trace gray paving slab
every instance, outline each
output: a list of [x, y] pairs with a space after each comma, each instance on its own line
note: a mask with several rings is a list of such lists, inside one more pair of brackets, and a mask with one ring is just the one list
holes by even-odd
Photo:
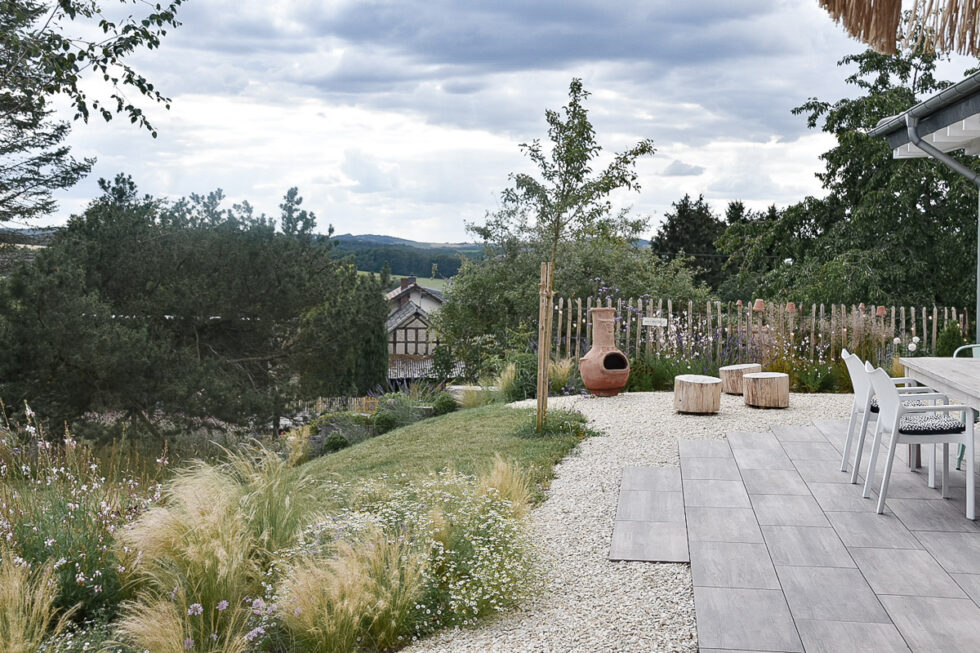
[[771, 450], [780, 450], [781, 446], [779, 442], [771, 432], [730, 432], [725, 434], [732, 449]]
[[781, 589], [765, 544], [718, 542], [689, 542], [693, 583], [695, 587], [721, 587], [732, 588]]
[[[938, 488], [929, 488], [927, 470], [923, 468], [915, 472], [910, 472], [904, 466], [900, 471], [896, 466], [890, 479], [886, 503], [896, 499], [941, 499], [940, 489], [941, 483], [940, 477], [941, 471], [937, 471], [936, 482]], [[875, 477], [876, 482], [873, 488], [873, 496], [877, 498], [882, 475], [878, 472]]]
[[773, 563], [777, 565], [854, 568], [855, 564], [834, 529], [829, 527], [789, 526], [774, 526], [768, 525], [762, 527], [763, 535], [769, 550]]
[[619, 500], [617, 514], [617, 521], [678, 522], [684, 524], [684, 501], [681, 492], [658, 492], [635, 490], [622, 490], [619, 495]]
[[980, 650], [980, 609], [973, 601], [966, 599], [896, 596], [882, 596], [881, 601], [898, 630], [915, 653], [958, 652], [970, 653]]
[[807, 653], [908, 653], [909, 649], [900, 633], [893, 624], [828, 621], [797, 619], [796, 624], [804, 646]]
[[744, 472], [751, 470], [795, 470], [793, 463], [781, 449], [767, 449], [733, 448], [733, 453], [740, 469]]
[[680, 468], [675, 467], [624, 467], [620, 490], [640, 490], [664, 492], [681, 492], [682, 488]]
[[794, 470], [747, 470], [742, 477], [746, 490], [749, 494], [781, 494], [810, 496], [810, 491], [798, 472]]
[[[850, 471], [844, 472], [840, 471], [839, 458], [835, 465], [828, 461], [801, 460], [794, 462], [795, 468], [799, 473], [806, 483], [810, 483], [814, 482], [833, 483], [850, 484]], [[850, 470], [850, 463], [847, 468]]]
[[920, 532], [914, 534], [922, 545], [948, 573], [971, 574], [980, 574], [980, 533], [934, 532]]
[[907, 549], [855, 548], [850, 550], [851, 555], [874, 592], [878, 594], [952, 598], [968, 598], [959, 586], [927, 551]]
[[695, 507], [742, 508], [750, 508], [749, 498], [741, 481], [700, 479], [685, 480], [683, 496], [685, 505]]
[[803, 652], [803, 647], [782, 591], [777, 590], [741, 589], [694, 587], [699, 646], [702, 650], [714, 648], [728, 650]]
[[726, 440], [707, 439], [703, 440], [678, 440], [680, 458], [689, 457], [732, 457], [731, 448]]
[[803, 619], [876, 623], [890, 623], [889, 618], [876, 596], [858, 569], [814, 567], [776, 566], [777, 574], [787, 601], [795, 619]]
[[764, 540], [754, 512], [751, 508], [719, 508], [686, 506], [686, 514], [688, 535], [691, 542], [704, 541], [729, 542], [762, 543]]
[[776, 439], [783, 443], [790, 442], [827, 442], [826, 438], [819, 430], [812, 426], [789, 425], [772, 425], [771, 431]]
[[838, 463], [841, 459], [841, 453], [829, 443], [825, 441], [823, 442], [783, 442], [782, 445], [787, 456], [793, 461], [802, 460], [810, 460], [825, 461], [829, 463]]
[[780, 495], [751, 495], [751, 501], [760, 525], [818, 526], [830, 526], [818, 504], [812, 496]]
[[821, 432], [829, 441], [833, 442], [838, 440], [842, 443], [845, 439], [848, 424], [848, 420], [840, 420], [814, 419], [813, 424], [814, 428]]
[[887, 511], [880, 516], [873, 512], [826, 512], [825, 515], [846, 547], [867, 547], [921, 549], [919, 541], [894, 514]]
[[873, 512], [876, 505], [876, 499], [863, 499], [861, 486], [857, 485], [834, 483], [821, 483], [811, 482], [808, 486], [813, 496], [824, 511], [830, 511]]
[[894, 499], [887, 497], [886, 504], [905, 525], [909, 530], [918, 531], [980, 532], [980, 524], [974, 521], [967, 520], [960, 506], [943, 499], [928, 500], [912, 499]]
[[980, 574], [951, 574], [951, 576], [957, 583], [974, 602], [980, 605]]
[[741, 481], [741, 476], [739, 470], [733, 458], [689, 458], [681, 458], [681, 472], [684, 479], [727, 480]]
[[618, 521], [614, 524], [609, 560], [624, 560], [662, 562], [689, 562], [687, 534], [684, 523], [668, 522]]

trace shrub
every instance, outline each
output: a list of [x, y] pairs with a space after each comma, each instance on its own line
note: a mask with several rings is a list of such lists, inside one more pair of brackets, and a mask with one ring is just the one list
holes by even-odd
[[463, 391], [460, 402], [461, 408], [466, 409], [476, 408], [494, 403], [498, 399], [499, 392], [488, 389], [481, 388], [481, 389], [468, 388]]
[[951, 357], [957, 348], [967, 343], [960, 330], [959, 325], [955, 322], [949, 322], [937, 337], [935, 348], [935, 355], [942, 357]]
[[814, 362], [805, 360], [798, 360], [793, 368], [796, 380], [795, 389], [799, 391], [812, 393], [833, 391], [836, 382], [833, 363], [821, 361]]
[[40, 565], [34, 570], [24, 561], [17, 561], [10, 549], [0, 549], [0, 653], [26, 653], [39, 650], [43, 641], [49, 637], [56, 637], [64, 630], [72, 611], [63, 612], [59, 617], [56, 603], [59, 597], [53, 564]]
[[536, 429], [536, 417], [524, 423], [513, 434], [518, 437], [530, 438], [535, 437], [571, 437], [582, 438], [598, 434], [587, 426], [587, 421], [583, 414], [576, 411], [562, 410], [547, 411], [541, 432]]
[[453, 395], [445, 391], [438, 394], [433, 401], [433, 407], [435, 415], [441, 415], [450, 413], [456, 411], [458, 407], [458, 403]]
[[345, 436], [338, 432], [333, 432], [324, 441], [322, 447], [323, 451], [330, 453], [337, 452], [351, 445]]
[[372, 418], [372, 422], [379, 435], [399, 427], [408, 425], [418, 420], [418, 415], [414, 402], [406, 395], [399, 393], [393, 393], [382, 396], [379, 401], [378, 408]]
[[537, 388], [537, 358], [534, 354], [526, 353], [512, 355], [509, 363], [514, 365], [513, 380], [505, 387], [498, 386], [506, 401], [511, 402], [535, 397]]
[[551, 362], [548, 373], [551, 392], [559, 392], [567, 387], [575, 374], [577, 370], [577, 361], [573, 358], [567, 358]]

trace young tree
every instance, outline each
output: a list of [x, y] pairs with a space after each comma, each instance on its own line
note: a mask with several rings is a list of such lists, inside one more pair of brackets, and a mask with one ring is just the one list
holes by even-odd
[[682, 199], [672, 204], [673, 211], [665, 213], [666, 219], [651, 242], [651, 248], [655, 254], [668, 260], [679, 258], [690, 258], [698, 269], [696, 273], [697, 278], [713, 288], [718, 288], [722, 278], [723, 257], [717, 251], [714, 244], [724, 231], [724, 223], [712, 213], [711, 207], [701, 194], [695, 202], [686, 194]]
[[[176, 27], [176, 9], [184, 0], [174, 0], [166, 5], [156, 5], [141, 15], [132, 15], [122, 20], [110, 20], [100, 0], [0, 0], [0, 222], [27, 222], [54, 211], [53, 191], [71, 186], [91, 170], [93, 159], [75, 160], [64, 142], [69, 130], [68, 123], [51, 120], [51, 99], [59, 95], [68, 98], [75, 111], [75, 118], [87, 121], [93, 111], [106, 120], [120, 113], [157, 136], [142, 110], [128, 99], [126, 91], [133, 91], [153, 101], [169, 105], [169, 100], [127, 62], [127, 57], [142, 49], [157, 48], [168, 27]], [[92, 86], [83, 82], [100, 78], [110, 87], [108, 100], [90, 94]], [[131, 4], [130, 0], [119, 0], [123, 4]]]

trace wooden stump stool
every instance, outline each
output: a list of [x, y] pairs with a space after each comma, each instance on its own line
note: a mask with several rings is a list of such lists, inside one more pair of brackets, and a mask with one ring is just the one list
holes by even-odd
[[763, 408], [784, 408], [789, 406], [789, 377], [786, 373], [766, 372], [743, 374], [743, 388], [745, 405]]
[[677, 412], [686, 413], [704, 414], [717, 413], [720, 407], [721, 379], [711, 376], [687, 374], [675, 376], [674, 381], [674, 407]]
[[747, 373], [757, 373], [762, 371], [761, 364], [737, 364], [721, 367], [719, 370], [722, 383], [722, 391], [727, 394], [738, 395], [743, 395], [743, 375]]

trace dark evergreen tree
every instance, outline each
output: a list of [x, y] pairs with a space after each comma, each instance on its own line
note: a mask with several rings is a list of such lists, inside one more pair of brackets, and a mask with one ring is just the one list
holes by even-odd
[[665, 213], [666, 219], [651, 242], [651, 248], [655, 254], [666, 260], [678, 258], [691, 260], [696, 268], [696, 278], [713, 288], [718, 288], [722, 278], [723, 256], [715, 249], [715, 242], [725, 230], [724, 223], [714, 215], [709, 204], [705, 201], [703, 195], [699, 195], [698, 200], [693, 200], [686, 194], [682, 199], [672, 204], [673, 211]]

